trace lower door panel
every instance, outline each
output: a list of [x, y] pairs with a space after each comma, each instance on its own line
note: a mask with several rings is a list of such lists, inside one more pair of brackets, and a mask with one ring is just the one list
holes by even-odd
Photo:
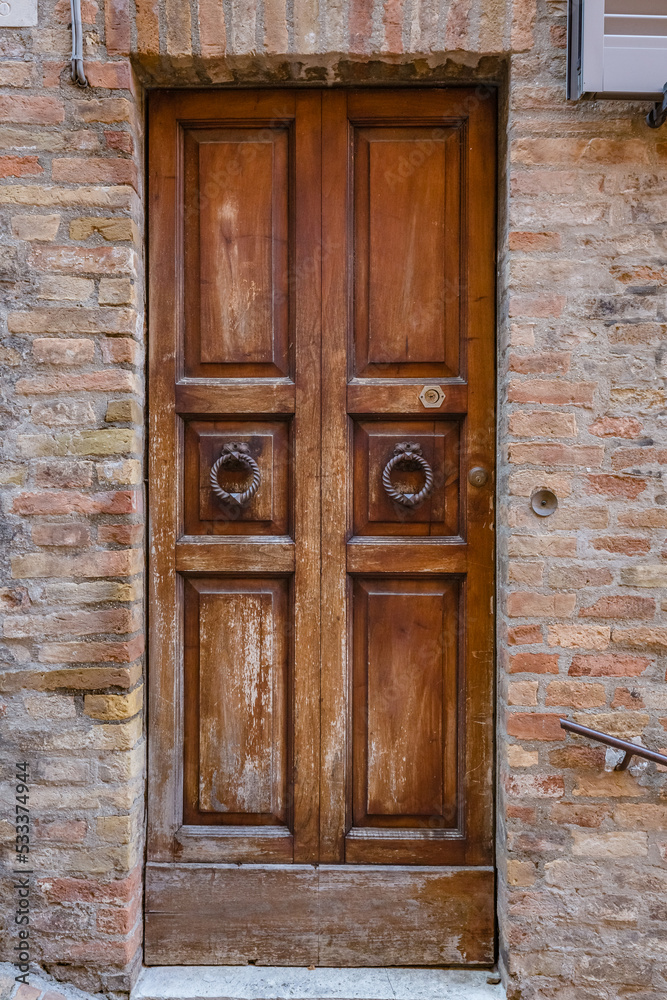
[[153, 964], [239, 964], [317, 966], [489, 965], [494, 961], [494, 869], [487, 867], [328, 866], [194, 865], [148, 863], [146, 875], [146, 948]]

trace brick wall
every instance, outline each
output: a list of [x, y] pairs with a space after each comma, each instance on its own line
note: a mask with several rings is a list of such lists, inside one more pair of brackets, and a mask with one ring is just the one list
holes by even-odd
[[[500, 607], [499, 638], [500, 714], [499, 737], [500, 916], [502, 956], [511, 975], [510, 998], [577, 1000], [667, 996], [664, 895], [667, 885], [667, 787], [661, 768], [636, 762], [626, 774], [605, 770], [605, 749], [578, 739], [564, 740], [557, 720], [560, 715], [657, 749], [667, 747], [667, 601], [667, 492], [661, 476], [667, 459], [665, 427], [666, 364], [667, 137], [644, 126], [645, 106], [616, 102], [567, 105], [564, 101], [564, 4], [550, 3], [540, 9], [534, 49], [512, 57], [508, 135], [508, 231], [501, 258], [504, 302], [501, 319], [499, 452], [503, 463], [499, 492]], [[561, 499], [556, 515], [536, 518], [527, 503], [533, 488], [549, 486]]]
[[[38, 29], [0, 29], [0, 261], [5, 317], [2, 329], [2, 661], [0, 700], [3, 782], [23, 755], [33, 761], [37, 959], [59, 977], [92, 991], [126, 990], [140, 961], [142, 828], [145, 787], [142, 720], [143, 582], [143, 290], [142, 95], [132, 78], [166, 84], [278, 80], [466, 79], [494, 74], [507, 100], [507, 143], [501, 134], [499, 361], [499, 845], [501, 946], [511, 997], [526, 1000], [610, 1000], [667, 996], [664, 899], [667, 882], [666, 777], [651, 764], [620, 775], [604, 770], [604, 753], [580, 740], [563, 738], [556, 719], [562, 713], [658, 748], [667, 746], [667, 597], [667, 493], [659, 475], [665, 461], [667, 135], [643, 126], [644, 107], [622, 103], [567, 105], [564, 100], [564, 6], [563, 0], [406, 0], [284, 3], [229, 0], [107, 2], [83, 0], [86, 70], [92, 87], [82, 92], [67, 79], [69, 3], [43, 0]], [[560, 497], [559, 513], [542, 521], [527, 505], [534, 486], [550, 486]], [[13, 830], [2, 816], [10, 847]]]
[[[104, 14], [92, 0], [83, 2], [89, 90], [76, 89], [68, 80], [69, 3], [41, 4], [39, 29], [0, 29], [0, 260], [4, 308], [2, 346], [2, 564], [2, 673], [0, 679], [3, 785], [14, 772], [14, 761], [25, 757], [33, 763], [32, 784], [35, 958], [57, 974], [90, 990], [126, 989], [141, 939], [141, 875], [144, 780], [142, 719], [143, 585], [143, 416], [142, 139], [128, 60], [108, 59], [103, 47]], [[10, 957], [14, 931], [6, 935], [5, 957]], [[6, 904], [2, 913], [9, 929], [13, 909]], [[3, 834], [14, 837], [3, 808]]]

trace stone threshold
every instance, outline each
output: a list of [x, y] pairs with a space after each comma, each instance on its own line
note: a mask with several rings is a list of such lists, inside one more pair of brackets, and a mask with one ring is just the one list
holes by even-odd
[[486, 982], [497, 977], [488, 970], [464, 970], [408, 968], [319, 968], [311, 970], [301, 967], [264, 967], [250, 966], [176, 966], [144, 968], [131, 994], [131, 1000], [506, 1000], [503, 986]]

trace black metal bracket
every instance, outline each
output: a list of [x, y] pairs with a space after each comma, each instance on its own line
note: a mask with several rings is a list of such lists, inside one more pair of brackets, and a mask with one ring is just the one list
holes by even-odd
[[615, 771], [625, 771], [628, 767], [634, 755], [667, 767], [667, 756], [635, 744], [561, 718], [560, 723], [562, 729], [588, 738], [623, 751], [625, 756], [615, 767]]
[[653, 108], [646, 117], [646, 124], [651, 128], [656, 129], [661, 127], [667, 120], [667, 83], [664, 84], [663, 91], [663, 97], [662, 102], [656, 102]]

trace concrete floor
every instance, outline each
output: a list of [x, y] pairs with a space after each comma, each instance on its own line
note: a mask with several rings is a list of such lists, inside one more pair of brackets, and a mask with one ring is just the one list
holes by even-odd
[[487, 984], [488, 971], [396, 968], [318, 968], [311, 971], [304, 968], [244, 966], [184, 966], [144, 968], [130, 1000], [506, 1000], [502, 986]]

